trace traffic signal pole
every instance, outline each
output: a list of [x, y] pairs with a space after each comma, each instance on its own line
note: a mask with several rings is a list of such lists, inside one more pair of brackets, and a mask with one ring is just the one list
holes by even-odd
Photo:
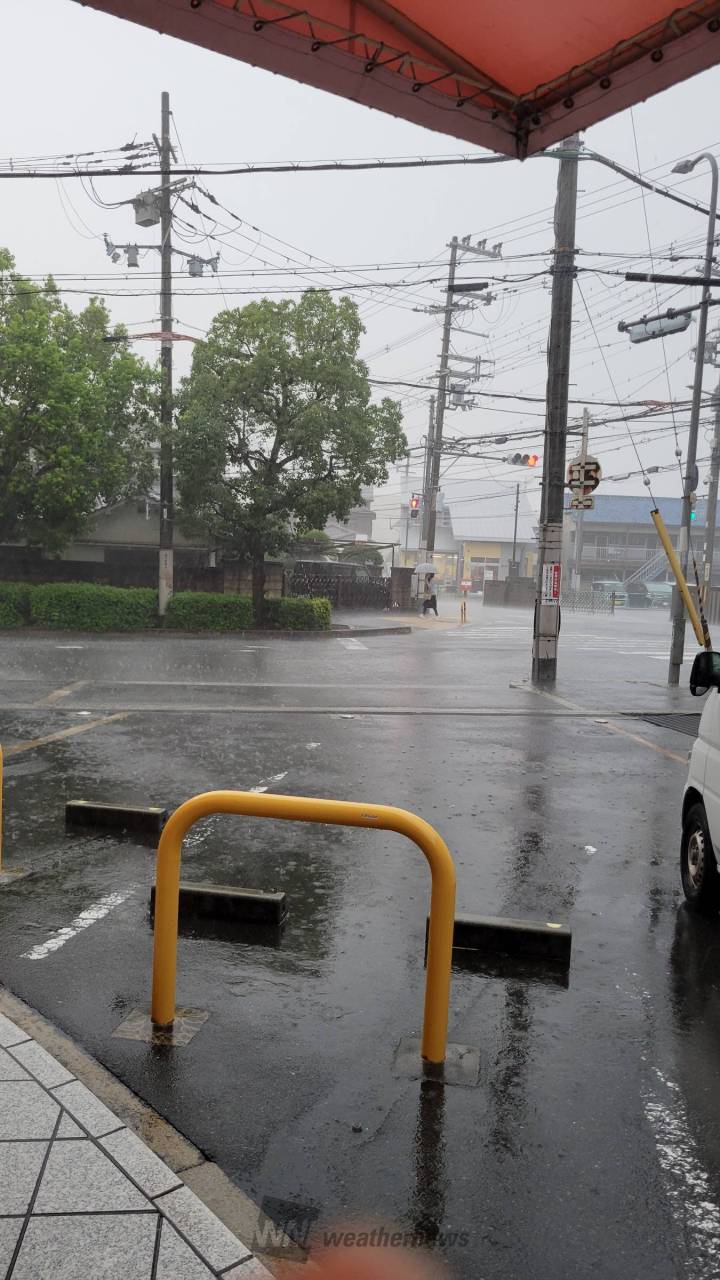
[[430, 486], [430, 496], [426, 537], [426, 553], [429, 560], [433, 556], [435, 544], [437, 504], [443, 437], [444, 416], [446, 404], [449, 368], [448, 364], [454, 306], [454, 288], [458, 246], [458, 239], [455, 235], [451, 240], [447, 290], [444, 314], [443, 334], [435, 419]]
[[557, 672], [557, 655], [560, 620], [560, 586], [570, 359], [575, 248], [575, 236], [579, 139], [575, 135], [562, 145], [562, 157], [559, 168], [555, 212], [555, 242], [550, 331], [549, 335], [544, 444], [544, 464], [532, 662], [532, 681], [538, 684], [554, 683]]

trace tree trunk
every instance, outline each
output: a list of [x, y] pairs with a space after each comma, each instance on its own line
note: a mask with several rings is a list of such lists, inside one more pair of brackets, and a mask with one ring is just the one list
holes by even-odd
[[265, 608], [265, 585], [266, 579], [264, 551], [256, 549], [253, 553], [252, 564], [252, 590], [254, 625], [261, 628], [264, 624]]

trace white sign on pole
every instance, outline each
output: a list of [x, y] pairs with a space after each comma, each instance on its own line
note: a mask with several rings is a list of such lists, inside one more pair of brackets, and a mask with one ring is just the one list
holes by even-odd
[[543, 565], [542, 590], [542, 603], [555, 606], [559, 605], [560, 597], [561, 573], [561, 565], [557, 562], [551, 562]]

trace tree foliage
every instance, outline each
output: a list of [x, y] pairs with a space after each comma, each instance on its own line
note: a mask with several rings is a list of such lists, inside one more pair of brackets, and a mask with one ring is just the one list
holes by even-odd
[[26, 541], [49, 550], [59, 550], [86, 526], [96, 507], [148, 486], [152, 477], [152, 458], [149, 445], [153, 432], [156, 377], [152, 369], [130, 351], [122, 328], [110, 331], [106, 304], [94, 297], [79, 315], [62, 304], [51, 279], [39, 288], [16, 273], [11, 255], [0, 249], [0, 541]]
[[355, 303], [344, 297], [336, 303], [326, 291], [309, 291], [297, 302], [264, 300], [218, 314], [205, 341], [195, 347], [191, 374], [182, 389], [176, 435], [176, 458], [183, 514], [210, 529], [219, 543], [250, 559], [253, 565], [253, 602], [259, 622], [263, 612], [264, 556], [286, 550], [295, 541], [294, 529], [322, 528], [330, 516], [343, 521], [361, 497], [361, 486], [385, 482], [389, 465], [407, 451], [399, 407], [389, 399], [372, 404], [366, 368], [357, 355], [362, 328]]

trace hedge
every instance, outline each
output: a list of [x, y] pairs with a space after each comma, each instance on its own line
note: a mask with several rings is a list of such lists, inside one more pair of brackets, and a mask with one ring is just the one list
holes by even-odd
[[[0, 630], [32, 625], [52, 629], [104, 631], [130, 631], [154, 629], [159, 626], [156, 592], [149, 588], [121, 588], [89, 583], [61, 583], [34, 585], [23, 583], [0, 583]], [[231, 594], [192, 592], [177, 592], [170, 600], [164, 622], [166, 628], [190, 631], [245, 631], [254, 627], [251, 598]], [[324, 598], [284, 598], [266, 600], [264, 626], [270, 630], [313, 631], [329, 630], [331, 622], [330, 602]]]
[[265, 601], [265, 626], [270, 629], [285, 630], [329, 630], [331, 622], [331, 609], [329, 600], [325, 598], [300, 598], [287, 597], [279, 599], [269, 599]]
[[30, 584], [11, 582], [7, 583], [0, 583], [0, 628], [10, 628], [30, 625], [31, 615], [31, 595], [34, 588]]
[[122, 588], [85, 583], [59, 583], [40, 585], [31, 589], [31, 621], [36, 625], [52, 629], [107, 631], [129, 631], [150, 629], [157, 625], [157, 593], [149, 588]]
[[252, 601], [247, 597], [229, 594], [185, 591], [174, 594], [168, 604], [165, 619], [165, 625], [170, 628], [192, 631], [210, 630], [221, 631], [246, 630], [252, 628]]

